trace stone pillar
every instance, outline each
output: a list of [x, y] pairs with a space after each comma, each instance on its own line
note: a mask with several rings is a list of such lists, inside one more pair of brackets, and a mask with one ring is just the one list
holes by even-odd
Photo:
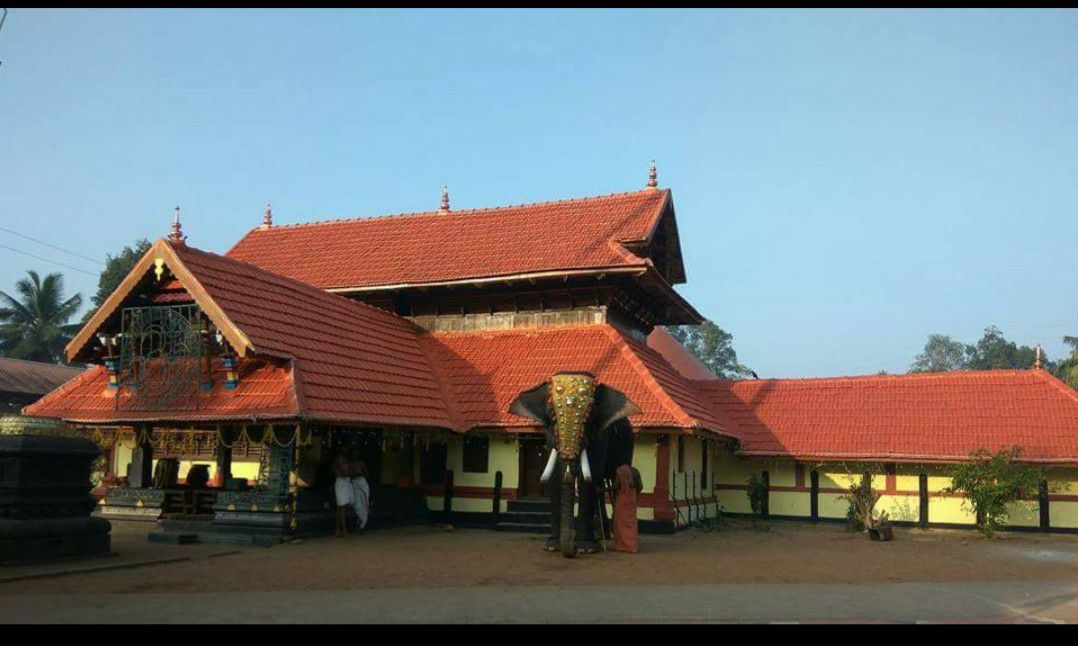
[[152, 437], [153, 427], [149, 425], [139, 425], [134, 428], [137, 444], [133, 450], [129, 475], [129, 487], [134, 488], [152, 488], [153, 468], [153, 448]]

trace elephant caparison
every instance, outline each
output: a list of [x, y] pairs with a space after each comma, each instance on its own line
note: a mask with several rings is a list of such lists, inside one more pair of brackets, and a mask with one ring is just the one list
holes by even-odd
[[[558, 372], [542, 383], [521, 393], [510, 406], [510, 412], [536, 421], [546, 429], [548, 458], [540, 480], [547, 484], [551, 500], [551, 535], [547, 542], [547, 551], [560, 551], [567, 557], [596, 551], [598, 544], [595, 539], [594, 520], [598, 505], [603, 502], [602, 487], [605, 480], [611, 479], [618, 465], [631, 463], [633, 442], [632, 431], [627, 418], [641, 411], [624, 394], [597, 381], [595, 376], [586, 372]], [[574, 501], [579, 501], [579, 515], [574, 517]]]

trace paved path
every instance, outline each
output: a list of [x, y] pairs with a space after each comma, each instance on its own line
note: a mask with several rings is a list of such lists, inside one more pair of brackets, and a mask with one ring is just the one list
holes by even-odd
[[859, 621], [886, 622], [1078, 622], [1078, 582], [985, 582], [981, 583], [919, 583], [824, 585], [800, 584], [641, 586], [634, 589], [606, 586], [582, 587], [494, 587], [285, 592], [158, 593], [83, 595], [19, 595], [7, 586], [0, 593], [0, 623], [71, 622], [169, 622], [192, 623], [217, 622], [371, 622], [406, 623], [424, 622], [503, 623], [536, 622], [826, 622]]

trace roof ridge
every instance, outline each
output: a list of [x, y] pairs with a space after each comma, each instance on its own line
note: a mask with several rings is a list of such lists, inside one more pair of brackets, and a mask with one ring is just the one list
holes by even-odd
[[1062, 391], [1065, 395], [1078, 402], [1078, 392], [1060, 379], [1046, 370], [1040, 368], [1032, 370], [1033, 374], [1040, 378], [1051, 386]]
[[651, 386], [652, 393], [679, 422], [689, 427], [700, 428], [700, 423], [673, 399], [662, 386], [634, 350], [630, 341], [615, 328], [608, 324], [602, 324], [603, 332], [616, 341], [622, 344], [622, 352], [627, 355], [629, 362], [645, 382]]
[[[372, 221], [425, 217], [433, 217], [444, 218], [456, 215], [473, 215], [499, 211], [507, 211], [538, 207], [578, 203], [587, 203], [642, 194], [651, 194], [651, 189], [640, 190], [603, 194], [599, 195], [505, 205], [467, 209], [454, 209], [447, 212], [441, 212], [437, 210], [427, 211], [402, 212], [369, 216], [360, 216], [341, 218], [333, 218], [286, 224], [275, 224], [271, 228], [253, 227], [241, 240], [251, 233], [339, 224], [345, 224]], [[668, 194], [669, 188], [659, 191]]]
[[[731, 384], [749, 383], [782, 382], [792, 384], [807, 384], [831, 382], [835, 383], [856, 381], [860, 382], [901, 380], [905, 381], [922, 380], [941, 380], [956, 379], [962, 377], [1001, 377], [1006, 376], [1029, 377], [1035, 372], [1031, 369], [993, 369], [991, 370], [967, 370], [876, 375], [845, 375], [818, 377], [795, 377], [785, 378], [781, 377], [754, 379], [720, 379], [714, 380]], [[712, 381], [695, 379], [692, 381]]]

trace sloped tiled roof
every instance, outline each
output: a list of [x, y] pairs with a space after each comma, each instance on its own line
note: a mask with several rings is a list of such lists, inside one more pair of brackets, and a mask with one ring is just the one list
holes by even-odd
[[576, 270], [629, 269], [647, 270], [647, 260], [630, 252], [624, 245], [649, 240], [670, 200], [669, 190], [647, 190], [603, 196], [507, 207], [340, 220], [254, 229], [238, 242], [226, 255], [322, 288], [332, 289], [398, 286]]
[[683, 346], [661, 326], [656, 326], [647, 338], [647, 345], [661, 355], [679, 374], [688, 379], [700, 380], [717, 378], [705, 365]]
[[1023, 447], [1023, 459], [1033, 462], [1078, 463], [1078, 394], [1043, 370], [1003, 370], [989, 371], [812, 379], [778, 379], [731, 381], [696, 381], [697, 388], [704, 398], [728, 416], [740, 438], [740, 453], [748, 455], [771, 455], [810, 459], [850, 459], [943, 461], [962, 459], [978, 448], [995, 449], [1017, 445]]
[[8, 359], [0, 356], [0, 392], [11, 393], [22, 393], [28, 395], [43, 395], [54, 390], [66, 381], [73, 379], [86, 369], [72, 366], [61, 366], [54, 363], [44, 363], [40, 361], [26, 361], [22, 359]]
[[[415, 325], [391, 313], [338, 296], [246, 263], [164, 240], [157, 240], [130, 275], [68, 347], [69, 356], [77, 356], [90, 341], [94, 328], [110, 317], [108, 309], [121, 307], [125, 300], [124, 289], [132, 290], [153, 259], [162, 259], [198, 305], [217, 324], [244, 359], [253, 358], [292, 361], [289, 383], [294, 385], [298, 415], [324, 421], [361, 422], [375, 424], [453, 427], [435, 375], [418, 345]], [[27, 412], [45, 416], [47, 407], [43, 406]], [[103, 397], [110, 396], [106, 387], [99, 394]]]
[[104, 366], [96, 366], [23, 410], [26, 415], [62, 418], [73, 423], [131, 423], [151, 421], [252, 420], [294, 419], [300, 415], [291, 367], [285, 363], [245, 358], [238, 363], [240, 379], [235, 390], [224, 389], [225, 376], [219, 368], [214, 375], [214, 388], [207, 392], [199, 391], [197, 408], [188, 399], [182, 407], [170, 406], [167, 412], [149, 402], [123, 392], [121, 402], [115, 401], [118, 391], [108, 388], [108, 374]]
[[464, 425], [468, 427], [530, 427], [535, 423], [507, 412], [509, 405], [520, 392], [538, 384], [559, 370], [579, 370], [593, 372], [601, 382], [624, 392], [643, 412], [629, 419], [635, 428], [696, 429], [727, 435], [726, 427], [698, 399], [692, 383], [684, 379], [655, 352], [642, 343], [630, 338], [608, 325], [502, 331], [432, 333], [421, 338], [429, 354], [438, 365]]

